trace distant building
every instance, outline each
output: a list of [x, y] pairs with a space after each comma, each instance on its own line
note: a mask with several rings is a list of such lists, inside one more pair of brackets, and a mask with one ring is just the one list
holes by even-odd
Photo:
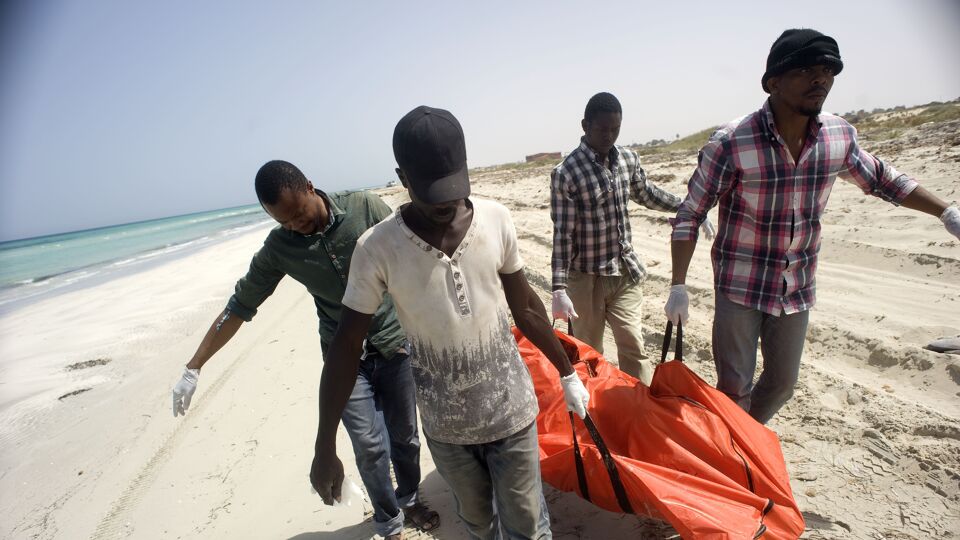
[[547, 152], [543, 153], [538, 153], [526, 156], [526, 161], [527, 163], [539, 161], [550, 160], [557, 160], [561, 159], [561, 152]]
[[395, 187], [397, 184], [397, 182], [393, 180], [386, 182], [386, 187]]

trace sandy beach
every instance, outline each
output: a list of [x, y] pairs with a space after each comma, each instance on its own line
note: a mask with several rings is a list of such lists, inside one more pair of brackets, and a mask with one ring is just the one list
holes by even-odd
[[[0, 317], [0, 537], [15, 539], [92, 538], [210, 538], [371, 539], [370, 506], [360, 499], [348, 506], [326, 507], [310, 492], [308, 476], [317, 419], [317, 389], [322, 363], [312, 298], [289, 277], [262, 307], [258, 316], [204, 367], [191, 408], [185, 418], [173, 418], [169, 391], [269, 229], [261, 228], [152, 269], [31, 305]], [[949, 538], [960, 532], [960, 355], [939, 354], [921, 348], [933, 339], [960, 335], [960, 246], [935, 219], [864, 195], [852, 185], [838, 179], [824, 221], [817, 304], [812, 313], [800, 381], [793, 399], [770, 424], [781, 440], [796, 499], [807, 518], [806, 538]], [[551, 225], [549, 214], [549, 165], [482, 168], [472, 173], [474, 196], [501, 201], [513, 213], [529, 278], [549, 308]], [[893, 141], [864, 144], [944, 199], [956, 201], [960, 196], [960, 122], [911, 128]], [[644, 286], [643, 318], [649, 354], [659, 356], [670, 271], [668, 215], [631, 204], [633, 239], [651, 274]], [[671, 538], [672, 528], [654, 520], [602, 511], [575, 496], [546, 487], [555, 539]], [[710, 383], [716, 380], [709, 347], [713, 297], [709, 249], [701, 244], [690, 267], [691, 321], [685, 331], [689, 365]], [[424, 499], [442, 515], [442, 527], [430, 535], [407, 530], [407, 538], [466, 539], [452, 496], [435, 470], [425, 444], [421, 452]], [[696, 151], [660, 154], [643, 159], [648, 175], [669, 191], [680, 194], [696, 162]], [[349, 478], [359, 484], [349, 440], [341, 428], [337, 445]], [[380, 190], [392, 207], [407, 200], [400, 187]], [[615, 361], [615, 345], [609, 339], [605, 356]]]

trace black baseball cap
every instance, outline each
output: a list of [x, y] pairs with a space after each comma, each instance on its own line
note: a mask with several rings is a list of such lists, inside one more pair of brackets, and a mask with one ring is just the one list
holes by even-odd
[[418, 199], [429, 204], [438, 204], [469, 197], [470, 191], [464, 137], [461, 125], [449, 111], [420, 105], [408, 113], [397, 123], [393, 136], [393, 147], [395, 158], [400, 168], [405, 174], [408, 184]]

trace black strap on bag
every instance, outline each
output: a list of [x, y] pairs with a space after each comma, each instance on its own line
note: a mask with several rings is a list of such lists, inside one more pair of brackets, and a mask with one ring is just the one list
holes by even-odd
[[[575, 335], [573, 333], [573, 327], [572, 322], [569, 318], [567, 321], [567, 335], [571, 336]], [[558, 319], [554, 318], [552, 319], [551, 320], [551, 327], [555, 329], [556, 327], [556, 323]]]
[[[587, 414], [583, 420], [591, 437], [600, 453], [619, 504], [623, 512], [633, 514], [633, 510], [622, 483], [616, 464], [591, 417]], [[574, 412], [568, 412], [571, 424], [574, 449], [575, 465], [580, 492], [585, 500], [591, 501], [585, 469], [575, 429], [574, 418]], [[568, 317], [567, 332], [568, 336], [574, 336], [572, 321]]]
[[568, 414], [569, 414], [572, 429], [574, 429], [573, 436], [573, 441], [575, 461], [575, 465], [580, 492], [585, 500], [591, 501], [583, 463], [578, 442], [575, 431], [574, 420], [574, 414], [571, 410]]
[[[673, 325], [672, 321], [668, 320], [664, 334], [661, 357], [661, 363], [665, 362], [667, 356], [672, 335]], [[683, 337], [682, 324], [678, 322], [677, 327], [676, 350], [676, 360], [683, 361], [682, 352], [682, 343]]]
[[[591, 417], [587, 414], [583, 420], [591, 437], [600, 453], [606, 469], [618, 503], [624, 513], [634, 514], [634, 511], [624, 488], [615, 462], [612, 457]], [[586, 475], [576, 435], [574, 423], [574, 414], [569, 412], [573, 434], [575, 463], [579, 486], [584, 499], [590, 501]]]

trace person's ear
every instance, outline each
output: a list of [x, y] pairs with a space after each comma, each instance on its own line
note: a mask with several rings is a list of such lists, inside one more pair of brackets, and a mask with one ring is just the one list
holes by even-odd
[[589, 121], [585, 118], [581, 120], [581, 126], [584, 133], [587, 133], [589, 128]]
[[396, 168], [395, 171], [401, 183], [404, 188], [409, 188], [406, 176], [404, 172], [399, 168]]
[[308, 180], [306, 183], [306, 191], [309, 193], [314, 193], [315, 189], [311, 182]]
[[778, 93], [779, 89], [780, 76], [771, 76], [767, 81], [767, 87], [771, 95]]

